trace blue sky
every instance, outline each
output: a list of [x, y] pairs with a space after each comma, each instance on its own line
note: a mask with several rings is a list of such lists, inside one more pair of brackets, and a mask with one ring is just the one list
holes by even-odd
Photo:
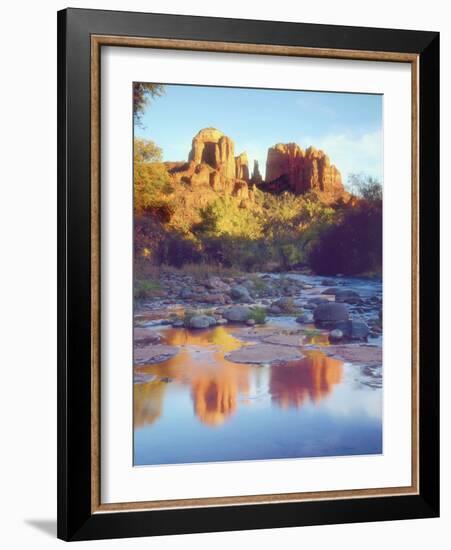
[[326, 152], [342, 174], [345, 184], [350, 173], [366, 173], [382, 182], [383, 172], [382, 137], [382, 96], [378, 95], [300, 91], [269, 90], [255, 89], [175, 85], [166, 85], [164, 96], [152, 100], [142, 118], [143, 127], [135, 127], [135, 136], [151, 139], [163, 149], [163, 160], [186, 160], [195, 134], [203, 127], [216, 127], [234, 140], [236, 155], [246, 150], [251, 170], [255, 158], [264, 177], [267, 149], [277, 143], [297, 142], [303, 149], [311, 145]]

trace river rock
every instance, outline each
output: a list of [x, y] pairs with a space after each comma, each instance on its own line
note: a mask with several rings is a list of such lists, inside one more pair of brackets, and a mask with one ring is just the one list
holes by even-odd
[[231, 296], [234, 300], [246, 302], [251, 302], [252, 300], [251, 296], [248, 289], [245, 286], [241, 285], [236, 285], [231, 289], [230, 294]]
[[357, 292], [350, 289], [347, 289], [335, 287], [330, 287], [323, 291], [322, 294], [335, 296], [335, 301], [339, 303], [361, 303], [361, 297]]
[[219, 277], [210, 277], [206, 283], [206, 286], [212, 290], [218, 291], [218, 292], [222, 293], [226, 292], [230, 292], [230, 285], [221, 280]]
[[330, 302], [330, 303], [321, 304], [315, 309], [313, 314], [314, 318], [315, 324], [321, 327], [331, 328], [335, 328], [337, 322], [343, 321], [347, 321], [349, 317], [348, 310], [345, 304], [339, 303]]
[[280, 309], [281, 312], [288, 313], [292, 312], [295, 308], [293, 299], [290, 297], [282, 297], [273, 303], [272, 306], [275, 306]]
[[254, 319], [251, 318], [247, 319], [246, 324], [246, 325], [250, 326], [254, 326], [256, 323], [256, 321]]
[[344, 335], [344, 333], [339, 329], [333, 329], [329, 334], [329, 341], [332, 342], [337, 342], [343, 339]]
[[340, 321], [335, 324], [335, 328], [341, 331], [346, 339], [355, 340], [366, 340], [369, 333], [369, 328], [367, 324], [363, 321], [357, 320], [348, 320], [346, 321]]
[[358, 304], [362, 302], [360, 295], [356, 292], [352, 290], [348, 289], [339, 289], [339, 291], [335, 293], [335, 301], [339, 303], [343, 303]]
[[319, 297], [315, 297], [310, 299], [309, 299], [305, 305], [303, 306], [307, 309], [309, 309], [314, 310], [318, 305], [326, 303], [329, 303], [329, 300], [325, 298]]
[[186, 323], [187, 327], [191, 328], [200, 329], [208, 328], [209, 326], [213, 326], [216, 324], [216, 320], [213, 317], [205, 315], [194, 315], [188, 319]]
[[367, 324], [363, 321], [355, 320], [351, 320], [351, 332], [350, 337], [354, 340], [365, 340], [369, 333], [369, 328]]
[[225, 298], [223, 294], [218, 294], [208, 293], [201, 296], [200, 296], [198, 301], [201, 302], [209, 304], [221, 304], [221, 305], [225, 304]]
[[226, 355], [226, 359], [233, 362], [240, 363], [251, 363], [255, 364], [268, 363], [301, 359], [303, 356], [299, 350], [293, 347], [277, 345], [263, 343], [261, 344], [249, 345], [233, 351]]
[[314, 319], [312, 314], [310, 313], [305, 313], [296, 318], [296, 322], [302, 324], [309, 324], [314, 322]]
[[250, 279], [247, 279], [242, 282], [242, 286], [243, 286], [250, 291], [254, 290], [255, 286], [255, 282]]
[[184, 299], [190, 299], [193, 297], [193, 293], [192, 289], [188, 287], [183, 287], [185, 288], [182, 288], [179, 294], [179, 298]]
[[224, 310], [222, 314], [224, 318], [231, 322], [236, 322], [245, 323], [249, 318], [251, 313], [249, 307], [240, 305], [234, 305]]

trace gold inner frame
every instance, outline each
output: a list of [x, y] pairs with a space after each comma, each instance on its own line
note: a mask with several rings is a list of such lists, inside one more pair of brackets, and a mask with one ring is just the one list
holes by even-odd
[[[154, 38], [142, 38], [121, 36], [91, 35], [91, 42], [91, 513], [101, 513], [123, 511], [273, 503], [282, 502], [302, 502], [316, 500], [412, 495], [419, 494], [419, 401], [419, 249], [419, 203], [419, 182], [418, 178], [419, 148], [418, 130], [419, 116], [418, 88], [419, 78], [419, 58], [417, 54], [303, 47]], [[100, 88], [101, 76], [100, 55], [102, 46], [130, 47], [269, 55], [397, 62], [409, 63], [411, 67], [412, 130], [411, 141], [411, 172], [412, 176], [411, 195], [412, 217], [411, 226], [412, 236], [411, 265], [412, 285], [412, 386], [411, 390], [412, 412], [411, 422], [412, 436], [411, 462], [412, 466], [411, 486], [291, 493], [182, 499], [135, 502], [101, 503], [100, 478], [100, 185]]]

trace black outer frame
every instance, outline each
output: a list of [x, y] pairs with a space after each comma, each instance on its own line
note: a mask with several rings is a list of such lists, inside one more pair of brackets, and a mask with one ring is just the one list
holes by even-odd
[[[439, 33], [431, 32], [186, 16], [76, 9], [58, 11], [58, 537], [65, 540], [80, 540], [326, 524], [437, 517], [439, 513], [439, 149]], [[419, 495], [215, 507], [103, 513], [91, 514], [91, 340], [90, 313], [91, 309], [90, 146], [90, 38], [92, 34], [216, 41], [419, 54], [419, 161], [420, 273], [419, 282], [420, 304], [419, 470], [420, 488]]]

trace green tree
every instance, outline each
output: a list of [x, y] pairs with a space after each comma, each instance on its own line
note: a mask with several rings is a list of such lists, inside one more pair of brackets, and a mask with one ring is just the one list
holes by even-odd
[[378, 180], [370, 176], [360, 173], [356, 174], [354, 173], [349, 175], [348, 180], [348, 184], [353, 194], [360, 198], [373, 203], [382, 202], [382, 185]]
[[141, 138], [134, 138], [134, 162], [137, 163], [142, 162], [140, 163], [160, 162], [162, 158], [162, 149], [156, 145], [153, 141]]
[[152, 98], [159, 97], [164, 94], [164, 87], [162, 84], [158, 84], [141, 82], [133, 82], [133, 112], [134, 120], [137, 125], [142, 125], [142, 121], [141, 121], [144, 110]]
[[134, 201], [135, 213], [139, 216], [146, 212], [152, 213], [163, 219], [168, 219], [170, 216], [170, 207], [168, 196], [172, 191], [170, 177], [165, 165], [160, 162], [162, 157], [162, 150], [153, 141], [137, 138], [134, 139]]

